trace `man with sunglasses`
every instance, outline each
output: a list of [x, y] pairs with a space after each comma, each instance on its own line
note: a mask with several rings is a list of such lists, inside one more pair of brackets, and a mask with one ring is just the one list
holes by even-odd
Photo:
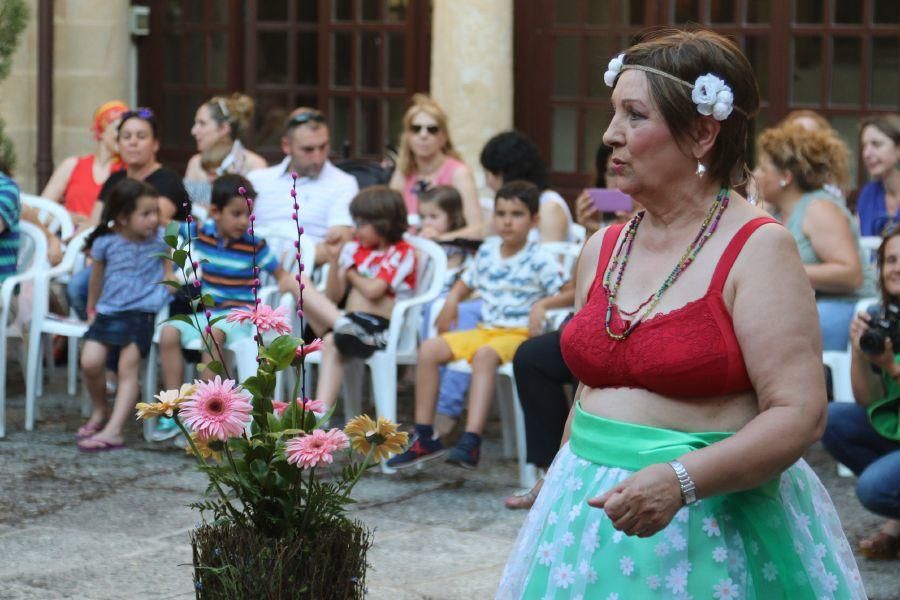
[[326, 258], [325, 245], [340, 245], [352, 238], [353, 224], [349, 209], [350, 202], [359, 190], [356, 179], [333, 165], [329, 159], [329, 131], [324, 115], [316, 109], [302, 107], [294, 110], [288, 117], [281, 140], [282, 149], [286, 156], [280, 164], [248, 173], [248, 178], [257, 192], [254, 210], [257, 225], [269, 226], [292, 221], [293, 201], [290, 193], [294, 183], [292, 173], [297, 173], [296, 185], [300, 224], [304, 227], [304, 233], [316, 242], [316, 265], [321, 264]]

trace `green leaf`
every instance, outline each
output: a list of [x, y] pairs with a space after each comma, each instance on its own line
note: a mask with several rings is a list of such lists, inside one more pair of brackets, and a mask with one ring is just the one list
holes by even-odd
[[164, 285], [168, 286], [176, 290], [180, 290], [182, 286], [183, 285], [179, 282], [175, 280], [163, 280], [161, 283]]
[[224, 377], [224, 370], [223, 366], [221, 362], [217, 360], [211, 360], [205, 367], [214, 373]]
[[255, 478], [260, 481], [264, 481], [268, 473], [268, 467], [265, 461], [259, 459], [255, 459], [250, 464], [250, 471]]
[[212, 326], [221, 321], [227, 318], [227, 315], [219, 315], [219, 316], [212, 318], [209, 323], [211, 327]]
[[267, 419], [270, 431], [277, 433], [281, 431], [284, 427], [281, 420], [272, 413], [267, 413]]
[[171, 255], [167, 252], [158, 252], [156, 253], [152, 253], [150, 256], [154, 258], [158, 258], [169, 261], [173, 261]]
[[187, 251], [182, 249], [175, 249], [172, 255], [172, 259], [180, 268], [184, 268], [185, 263], [188, 257]]
[[178, 315], [173, 315], [168, 318], [165, 322], [173, 322], [175, 321], [187, 323], [189, 325], [195, 325], [194, 321], [188, 315], [180, 314]]
[[179, 235], [180, 230], [182, 226], [180, 222], [174, 220], [169, 222], [165, 229], [164, 234], [166, 236], [173, 236], [177, 238]]
[[178, 249], [178, 237], [174, 236], [164, 235], [163, 239], [167, 246], [174, 249]]
[[288, 335], [283, 335], [276, 338], [269, 346], [264, 353], [264, 357], [271, 361], [274, 365], [276, 372], [285, 369], [292, 363], [296, 355], [296, 349], [301, 343], [300, 338]]
[[215, 303], [212, 296], [209, 294], [203, 294], [201, 298], [202, 301], [205, 307], [210, 308], [214, 307]]

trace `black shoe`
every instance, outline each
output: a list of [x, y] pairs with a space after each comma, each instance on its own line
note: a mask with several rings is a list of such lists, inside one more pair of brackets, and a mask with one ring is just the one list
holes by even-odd
[[446, 462], [466, 469], [473, 470], [477, 468], [480, 456], [480, 439], [466, 433], [460, 439], [448, 455]]
[[415, 437], [412, 443], [407, 450], [400, 454], [393, 457], [386, 462], [387, 466], [394, 469], [402, 469], [437, 458], [445, 454], [447, 450], [442, 445], [439, 439], [425, 440]]

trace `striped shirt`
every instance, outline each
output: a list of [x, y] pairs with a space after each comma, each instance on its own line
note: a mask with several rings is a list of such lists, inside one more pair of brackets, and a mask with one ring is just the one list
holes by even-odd
[[[205, 259], [210, 261], [201, 265], [201, 278], [204, 294], [208, 294], [213, 298], [215, 309], [226, 309], [243, 306], [254, 306], [254, 299], [252, 291], [254, 279], [253, 267], [254, 263], [254, 248], [256, 256], [256, 264], [261, 271], [273, 273], [281, 266], [276, 256], [259, 236], [255, 236], [255, 241], [246, 231], [239, 239], [226, 243], [217, 231], [215, 222], [211, 219], [201, 224], [198, 234], [196, 224], [190, 225], [193, 236], [191, 251], [195, 261]], [[180, 233], [184, 236], [187, 230], [185, 225]]]
[[3, 224], [3, 230], [0, 234], [0, 282], [16, 273], [19, 247], [19, 224], [20, 212], [19, 189], [15, 182], [4, 174], [0, 172], [0, 220]]

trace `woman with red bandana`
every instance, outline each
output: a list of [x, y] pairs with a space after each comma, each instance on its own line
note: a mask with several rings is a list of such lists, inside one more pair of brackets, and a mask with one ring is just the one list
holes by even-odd
[[102, 105], [95, 111], [91, 128], [96, 144], [95, 153], [65, 158], [56, 169], [42, 192], [41, 196], [62, 203], [70, 213], [76, 226], [83, 225], [89, 218], [102, 186], [111, 173], [121, 170], [124, 166], [119, 157], [117, 145], [117, 125], [122, 114], [128, 110], [127, 104], [119, 100], [112, 100]]

